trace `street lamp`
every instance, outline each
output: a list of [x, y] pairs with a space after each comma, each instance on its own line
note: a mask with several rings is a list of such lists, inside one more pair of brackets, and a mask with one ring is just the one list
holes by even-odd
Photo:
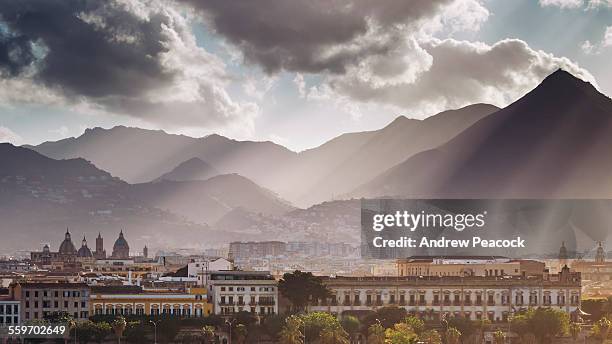
[[233, 321], [225, 321], [225, 324], [229, 326], [229, 340], [228, 344], [231, 344], [232, 342], [232, 326], [236, 319], [231, 320]]
[[154, 344], [157, 344], [157, 325], [161, 320], [154, 321], [150, 320], [149, 322], [154, 325]]

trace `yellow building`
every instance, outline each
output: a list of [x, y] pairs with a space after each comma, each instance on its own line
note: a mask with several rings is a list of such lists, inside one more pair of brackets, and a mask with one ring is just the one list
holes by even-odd
[[208, 303], [206, 288], [193, 288], [186, 291], [166, 290], [146, 290], [138, 286], [94, 286], [91, 291], [90, 302], [91, 309], [90, 314], [97, 315], [162, 315], [188, 317], [201, 317], [210, 315], [213, 311], [212, 304]]

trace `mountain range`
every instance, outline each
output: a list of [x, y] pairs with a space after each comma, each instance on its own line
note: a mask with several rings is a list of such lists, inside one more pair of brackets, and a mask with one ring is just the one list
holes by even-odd
[[375, 197], [388, 196], [442, 198], [610, 198], [612, 194], [612, 100], [599, 92], [590, 84], [576, 78], [561, 69], [546, 78], [539, 86], [512, 104], [484, 118], [441, 146], [415, 155], [352, 192], [356, 196]]
[[[224, 240], [230, 237], [264, 239], [297, 237], [310, 240], [358, 240], [359, 209], [357, 197], [444, 198], [612, 198], [612, 192], [612, 101], [592, 85], [558, 69], [533, 90], [503, 109], [488, 104], [476, 104], [440, 113], [421, 121], [400, 116], [380, 130], [344, 134], [315, 148], [297, 153], [271, 142], [237, 141], [216, 134], [197, 138], [144, 129], [123, 127], [87, 129], [82, 136], [20, 148], [4, 144], [0, 150], [0, 198], [5, 204], [0, 209], [16, 228], [28, 228], [9, 212], [16, 204], [33, 205], [34, 210], [54, 214], [54, 225], [71, 218], [63, 208], [76, 204], [83, 214], [117, 223], [124, 220], [153, 226], [147, 232], [159, 233], [160, 227], [147, 220], [147, 214], [155, 214], [157, 222], [197, 230], [203, 237]], [[87, 223], [87, 217], [79, 215], [78, 223]], [[21, 220], [28, 215], [22, 206]], [[177, 237], [172, 231], [164, 234]]]

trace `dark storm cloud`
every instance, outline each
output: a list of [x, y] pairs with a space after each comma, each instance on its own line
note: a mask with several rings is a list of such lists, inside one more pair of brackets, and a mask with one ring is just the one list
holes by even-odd
[[356, 63], [364, 56], [385, 54], [393, 45], [392, 40], [366, 36], [374, 30], [389, 31], [390, 26], [416, 24], [421, 20], [436, 15], [441, 6], [452, 0], [385, 0], [381, 1], [361, 0], [306, 0], [288, 1], [266, 0], [253, 1], [245, 0], [178, 0], [184, 3], [188, 3], [203, 13], [217, 32], [239, 47], [247, 60], [258, 64], [271, 73], [282, 69], [294, 71], [315, 73], [325, 71], [336, 73], [345, 73], [347, 65]]
[[173, 76], [161, 66], [158, 56], [165, 51], [163, 43], [166, 39], [162, 33], [162, 25], [167, 21], [167, 17], [154, 15], [144, 19], [122, 7], [105, 1], [67, 0], [19, 0], [19, 1], [0, 1], [0, 68], [14, 77], [18, 76], [36, 63], [34, 79], [49, 87], [58, 88], [69, 95], [93, 97], [103, 97], [115, 95], [135, 95], [169, 81]]

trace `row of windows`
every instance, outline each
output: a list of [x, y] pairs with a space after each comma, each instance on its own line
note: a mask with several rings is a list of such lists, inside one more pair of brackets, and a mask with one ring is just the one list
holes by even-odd
[[[275, 298], [271, 296], [260, 296], [257, 300], [255, 296], [251, 296], [249, 304], [253, 305], [257, 303], [266, 305], [270, 304], [270, 305], [275, 303]], [[220, 304], [234, 304], [235, 300], [234, 296], [221, 296], [220, 299]], [[245, 303], [245, 298], [242, 296], [238, 296], [237, 299], [237, 304], [240, 305], [244, 305]]]
[[18, 314], [19, 312], [19, 306], [15, 304], [16, 305], [4, 305], [0, 304], [0, 315], [4, 315], [5, 314], [9, 315], [14, 314]]
[[[464, 294], [463, 301], [459, 294], [454, 294], [451, 299], [451, 294], [444, 294], [442, 300], [438, 294], [434, 294], [432, 302], [433, 305], [439, 305], [442, 303], [448, 305], [458, 305], [462, 303], [469, 306], [474, 300], [476, 305], [481, 305], [483, 302], [483, 295], [477, 294], [473, 300], [470, 294]], [[424, 294], [415, 295], [411, 294], [408, 299], [409, 305], [426, 305], [427, 301]], [[344, 304], [351, 304], [355, 305], [361, 303], [361, 299], [359, 294], [355, 294], [352, 299], [350, 294], [344, 294]], [[372, 303], [383, 304], [382, 294], [376, 294], [374, 298], [372, 294], [367, 294], [365, 301], [367, 305]], [[556, 305], [565, 305], [566, 301], [565, 295], [558, 295], [556, 298]], [[552, 305], [552, 295], [543, 295], [543, 305]], [[495, 305], [494, 294], [486, 294], [486, 301], [488, 305]], [[524, 304], [524, 298], [521, 293], [515, 296], [515, 304], [520, 305]], [[538, 304], [538, 295], [529, 295], [529, 303], [533, 305]], [[510, 295], [501, 295], [502, 304], [505, 305], [510, 302]], [[570, 300], [572, 304], [579, 304], [579, 295], [571, 295]], [[398, 301], [395, 294], [389, 295], [389, 303], [393, 304]], [[399, 304], [405, 304], [407, 300], [403, 293], [399, 297]], [[331, 301], [334, 303], [339, 302], [334, 296]]]
[[[50, 316], [55, 314], [59, 314], [60, 312], [57, 312], [43, 311], [42, 313], [36, 312], [32, 312], [32, 319], [40, 319], [41, 317], [46, 318]], [[73, 312], [72, 316], [76, 319], [85, 319], [89, 317], [89, 312], [87, 311], [83, 311], [79, 312]], [[31, 319], [31, 312], [27, 311], [24, 313], [26, 321]], [[62, 313], [68, 313], [66, 312], [61, 312]]]
[[[198, 317], [203, 315], [203, 309], [197, 309], [193, 310], [189, 308], [180, 309], [168, 308], [163, 308], [160, 312], [160, 309], [154, 308], [150, 308], [150, 315], [175, 315], [186, 316], [188, 317], [193, 315]], [[97, 315], [139, 315], [145, 315], [145, 311], [144, 308], [136, 308], [135, 310], [131, 308], [109, 308], [104, 309], [100, 308], [95, 309], [94, 314]]]
[[[51, 305], [51, 301], [47, 300], [43, 300], [40, 304], [39, 301], [35, 301], [31, 304], [30, 301], [25, 301], [25, 308], [30, 308], [31, 305], [33, 305], [33, 308], [39, 308], [42, 304], [42, 308], [58, 308], [60, 307], [59, 301], [53, 301], [53, 307]], [[87, 302], [85, 301], [77, 302], [79, 301], [75, 301], [72, 303], [74, 308], [78, 308], [80, 303], [80, 308], [87, 308]], [[68, 308], [70, 303], [68, 302], [70, 301], [63, 301], [63, 308]]]
[[0, 324], [17, 324], [19, 323], [18, 318], [18, 316], [8, 316], [6, 317], [0, 316]]
[[[242, 291], [242, 292], [246, 291], [246, 288], [244, 287], [235, 287], [237, 288], [231, 287], [225, 287], [224, 286], [220, 287], [221, 292], [222, 291], [234, 291], [234, 289], [239, 292]], [[259, 287], [259, 291], [262, 292], [269, 292], [274, 291], [274, 287]], [[257, 287], [250, 287], [250, 291], [253, 292], [257, 291], [256, 288]]]
[[[250, 307], [250, 310], [249, 308], [251, 314], [270, 315], [275, 314], [274, 307], [259, 307], [259, 313], [257, 313], [257, 311], [256, 307]], [[246, 310], [242, 307], [238, 307], [237, 311], [232, 307], [221, 307], [221, 314], [232, 314], [238, 312], [242, 312]]]
[[[60, 291], [56, 290], [52, 292], [47, 290], [42, 290], [44, 291], [40, 292], [36, 290], [32, 292], [30, 290], [26, 290], [25, 293], [25, 297], [28, 298], [33, 294], [33, 297], [37, 298], [38, 297], [42, 294], [43, 297], [49, 297], [52, 293], [55, 298], [57, 298], [60, 296]], [[80, 296], [87, 297], [88, 295], [87, 289], [82, 291], [62, 291], [62, 297], [66, 298], [71, 297], [82, 297]]]

